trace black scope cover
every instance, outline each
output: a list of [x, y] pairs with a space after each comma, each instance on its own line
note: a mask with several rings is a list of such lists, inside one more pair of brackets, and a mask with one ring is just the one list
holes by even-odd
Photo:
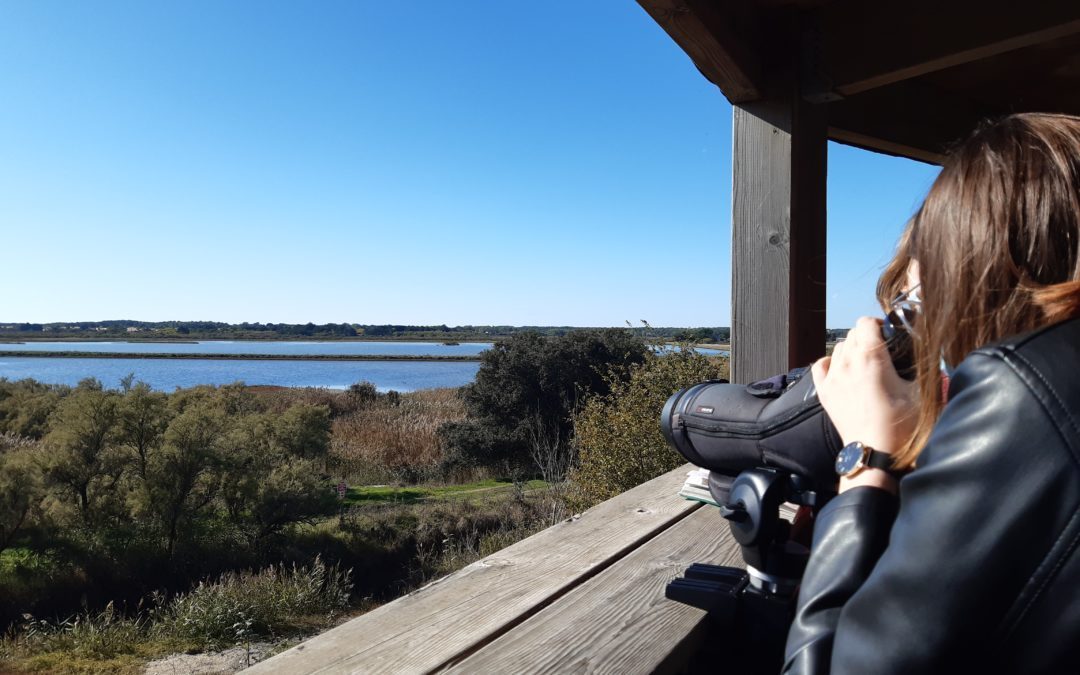
[[778, 468], [809, 479], [816, 489], [826, 492], [836, 490], [835, 458], [842, 446], [839, 436], [818, 400], [812, 377], [807, 368], [765, 382], [775, 385], [779, 379], [783, 386], [766, 388], [757, 383], [747, 386], [718, 381], [706, 381], [681, 390], [669, 398], [662, 411], [661, 428], [668, 442], [692, 464], [733, 477], [746, 469], [764, 466]]

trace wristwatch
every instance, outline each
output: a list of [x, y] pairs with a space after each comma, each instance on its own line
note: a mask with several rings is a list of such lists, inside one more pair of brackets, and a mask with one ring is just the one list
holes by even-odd
[[835, 463], [836, 473], [844, 477], [851, 477], [856, 475], [866, 468], [876, 468], [884, 470], [895, 477], [899, 474], [893, 469], [892, 455], [876, 450], [858, 441], [854, 441], [843, 447], [838, 454]]

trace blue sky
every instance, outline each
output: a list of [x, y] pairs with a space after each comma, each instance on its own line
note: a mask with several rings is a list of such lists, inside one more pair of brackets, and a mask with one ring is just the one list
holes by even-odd
[[[37, 322], [114, 319], [439, 324], [617, 325], [644, 318], [654, 325], [728, 325], [730, 321], [731, 108], [634, 0], [450, 3], [437, 0], [410, 2], [60, 2], [36, 0], [0, 3], [0, 236], [5, 272], [0, 279], [0, 320]], [[874, 309], [873, 287], [901, 228], [936, 175], [935, 167], [829, 144], [829, 327], [842, 327]], [[715, 305], [700, 302], [702, 287], [714, 289]]]

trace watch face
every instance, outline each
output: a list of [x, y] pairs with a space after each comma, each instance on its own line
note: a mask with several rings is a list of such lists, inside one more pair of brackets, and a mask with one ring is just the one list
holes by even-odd
[[864, 454], [864, 445], [859, 442], [853, 442], [843, 447], [837, 456], [835, 467], [838, 474], [843, 475], [848, 475], [860, 466], [863, 460]]

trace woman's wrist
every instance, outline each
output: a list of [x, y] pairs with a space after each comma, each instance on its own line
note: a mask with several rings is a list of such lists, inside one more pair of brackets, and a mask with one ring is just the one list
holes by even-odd
[[898, 479], [884, 470], [875, 468], [867, 468], [850, 477], [841, 477], [839, 487], [839, 494], [856, 487], [872, 487], [885, 490], [894, 495], [898, 494]]

